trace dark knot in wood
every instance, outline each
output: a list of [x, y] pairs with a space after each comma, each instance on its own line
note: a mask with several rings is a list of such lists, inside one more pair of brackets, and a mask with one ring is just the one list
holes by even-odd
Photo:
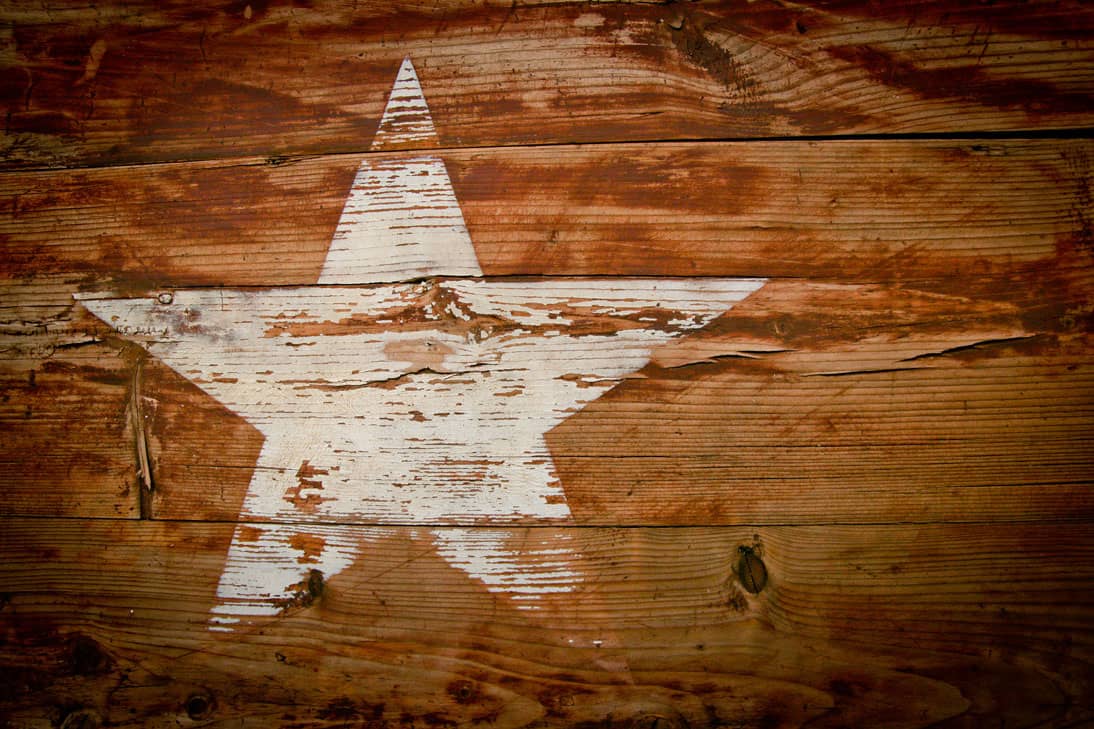
[[102, 720], [98, 713], [90, 709], [75, 709], [65, 716], [60, 724], [60, 729], [99, 729], [102, 724]]
[[737, 573], [738, 579], [745, 590], [752, 594], [758, 594], [766, 585], [768, 576], [765, 564], [752, 547], [742, 546], [738, 548], [739, 556], [737, 567]]
[[675, 716], [670, 716], [660, 713], [650, 713], [640, 715], [634, 718], [630, 725], [630, 729], [686, 729], [686, 723], [681, 717]]

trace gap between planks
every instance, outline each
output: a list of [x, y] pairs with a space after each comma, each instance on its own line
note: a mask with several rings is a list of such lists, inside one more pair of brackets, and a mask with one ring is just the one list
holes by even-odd
[[[460, 530], [477, 529], [489, 531], [510, 531], [539, 530], [574, 531], [617, 530], [623, 531], [652, 530], [658, 531], [710, 529], [725, 530], [791, 528], [797, 529], [918, 527], [925, 526], [949, 527], [970, 526], [1019, 525], [1028, 527], [1069, 525], [1076, 526], [1091, 524], [1089, 519], [1021, 519], [907, 520], [856, 521], [838, 520], [823, 522], [733, 522], [700, 524], [554, 523], [521, 523], [497, 524], [466, 522], [368, 522], [358, 521], [332, 522], [310, 521], [264, 521], [221, 519], [187, 519], [175, 517], [140, 518], [100, 516], [28, 514], [0, 514], [0, 521], [21, 520], [44, 522], [85, 522], [131, 524], [135, 522], [154, 522], [159, 525], [229, 525], [319, 527], [327, 530], [345, 528], [437, 530], [454, 529]], [[1094, 486], [1094, 482], [1075, 482], [1062, 485]]]
[[922, 132], [813, 135], [746, 136], [601, 140], [582, 142], [559, 141], [536, 144], [504, 144], [401, 148], [397, 150], [373, 150], [369, 147], [348, 151], [306, 153], [263, 156], [248, 155], [232, 156], [198, 156], [123, 163], [98, 162], [64, 165], [42, 165], [18, 167], [5, 167], [0, 163], [0, 175], [87, 170], [117, 170], [153, 168], [190, 164], [220, 168], [269, 166], [280, 167], [317, 159], [399, 159], [424, 154], [440, 156], [468, 152], [486, 152], [510, 150], [533, 150], [582, 149], [618, 146], [681, 145], [804, 144], [854, 142], [940, 142], [983, 141], [1000, 142], [1094, 140], [1094, 127], [1065, 127], [1053, 129], [990, 130], [961, 132]]

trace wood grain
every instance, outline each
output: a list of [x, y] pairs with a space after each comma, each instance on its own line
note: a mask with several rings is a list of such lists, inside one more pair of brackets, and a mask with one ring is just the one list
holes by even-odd
[[[773, 281], [707, 327], [656, 351], [651, 364], [547, 433], [547, 443], [575, 520], [585, 524], [797, 523], [918, 521], [1086, 520], [1094, 506], [1086, 494], [1094, 472], [1090, 435], [1092, 393], [1088, 309], [1080, 287], [1055, 306], [1039, 299], [1039, 283], [1032, 279], [1025, 295], [1006, 302], [903, 288]], [[113, 423], [123, 423], [131, 366], [118, 356], [116, 334], [79, 307], [71, 308], [76, 321], [29, 340], [62, 353], [20, 366], [8, 360], [11, 448], [7, 459], [16, 477], [3, 496], [6, 514], [99, 515], [48, 495], [34, 469], [60, 469], [71, 462], [68, 451], [42, 452], [24, 447], [51, 432], [57, 440], [97, 425], [85, 417], [97, 407], [113, 407]], [[255, 428], [152, 357], [145, 362], [140, 390], [156, 488], [151, 511], [163, 518], [235, 520], [265, 439]], [[23, 415], [35, 394], [25, 386], [28, 371], [77, 373], [87, 385], [70, 387], [65, 416]], [[92, 493], [115, 493], [116, 479], [94, 474], [65, 483]], [[131, 433], [116, 433], [109, 441], [119, 453], [118, 468], [134, 469]], [[114, 376], [115, 399], [104, 401], [93, 385]], [[450, 322], [454, 333], [477, 325], [461, 319]], [[433, 299], [426, 286], [417, 306], [426, 307]], [[415, 320], [413, 301], [401, 315]]]
[[1094, 6], [1077, 0], [865, 3], [837, 0], [665, 3], [288, 1], [56, 4], [16, 0], [0, 6], [0, 682], [0, 727], [68, 729], [111, 727], [578, 727], [586, 729], [831, 727], [1074, 727], [1094, 725], [1094, 196]]
[[[482, 150], [442, 153], [482, 268], [487, 275], [590, 275], [795, 277], [844, 282], [915, 282], [951, 278], [955, 290], [964, 291], [970, 278], [996, 280], [1000, 295], [1023, 295], [1026, 282], [1089, 272], [1092, 201], [1089, 187], [1094, 147], [1089, 140], [1014, 141], [863, 141], [676, 144]], [[157, 286], [239, 286], [308, 285], [317, 282], [361, 155], [349, 155], [266, 165], [261, 160], [145, 166], [115, 169], [0, 175], [0, 273], [23, 284], [6, 305], [36, 306], [32, 284], [48, 285], [41, 297], [54, 293], [70, 305], [63, 286], [145, 292]], [[1060, 296], [1053, 284], [1042, 293], [1050, 299]]]
[[[233, 525], [5, 519], [0, 535], [0, 584], [4, 584], [1, 717], [12, 726], [44, 728], [81, 711], [113, 726], [438, 726], [484, 722], [500, 726], [628, 726], [642, 717], [660, 717], [670, 726], [841, 726], [866, 724], [905, 727], [995, 725], [1073, 726], [1091, 718], [1092, 537], [1089, 526], [941, 526], [531, 530], [537, 539], [577, 539], [593, 577], [579, 598], [549, 602], [536, 614], [507, 610], [505, 602], [439, 561], [428, 537], [413, 529], [388, 529], [353, 568], [328, 582], [317, 601], [229, 639], [206, 631], [207, 613]], [[759, 550], [770, 580], [758, 596], [744, 592], [732, 570], [739, 545]]]
[[5, 119], [0, 151], [6, 166], [74, 166], [254, 155], [268, 156], [359, 151], [369, 148], [399, 63], [409, 55], [418, 67], [443, 147], [583, 142], [812, 135], [964, 132], [1089, 127], [1094, 121], [1093, 11], [1083, 2], [920, 3], [887, 1], [882, 8], [857, 2], [658, 4], [519, 3], [240, 2], [218, 7], [148, 2], [108, 8], [75, 5], [55, 8], [26, 0], [4, 3], [0, 23], [5, 29], [0, 90]]
[[[549, 436], [552, 453], [579, 520], [592, 523], [682, 523], [713, 512], [719, 522], [948, 520], [952, 519], [1083, 519], [1090, 505], [1070, 485], [1090, 482], [1088, 345], [1081, 335], [1091, 329], [1089, 142], [882, 142], [706, 144], [476, 151], [444, 154], [480, 259], [487, 274], [752, 275], [781, 277], [704, 332], [658, 354], [642, 382], [629, 382]], [[74, 292], [111, 290], [140, 295], [180, 286], [306, 284], [316, 281], [359, 156], [345, 156], [280, 165], [203, 163], [1, 176], [10, 214], [1, 220], [6, 416], [3, 464], [12, 481], [1, 499], [10, 514], [137, 515], [136, 434], [127, 411], [134, 372], [124, 341], [73, 302]], [[141, 393], [156, 485], [149, 511], [180, 518], [235, 518], [263, 440], [254, 428], [152, 361], [146, 363]], [[839, 508], [824, 517], [827, 489], [802, 489], [809, 482], [840, 488]], [[621, 453], [613, 435], [625, 419], [632, 434]], [[675, 506], [666, 509], [656, 495], [667, 489]], [[754, 403], [778, 395], [760, 412]]]
[[138, 471], [134, 429], [139, 423], [132, 418], [128, 406], [134, 396], [134, 365], [140, 351], [119, 341], [90, 359], [72, 341], [60, 342], [46, 332], [55, 322], [6, 320], [0, 338], [3, 359], [0, 368], [0, 475], [7, 485], [3, 499], [4, 512], [60, 516], [79, 514], [91, 517], [139, 516]]

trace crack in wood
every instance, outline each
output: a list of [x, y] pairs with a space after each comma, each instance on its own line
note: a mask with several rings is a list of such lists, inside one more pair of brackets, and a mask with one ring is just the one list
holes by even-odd
[[901, 362], [910, 362], [933, 358], [942, 357], [992, 346], [1012, 344], [1033, 339], [1044, 335], [1038, 334], [1029, 334], [1031, 335], [1000, 338], [990, 338], [964, 345], [947, 348], [940, 351], [924, 353], [899, 360]]
[[138, 347], [126, 347], [126, 356], [132, 358], [133, 372], [127, 409], [129, 420], [134, 434], [135, 448], [138, 465], [139, 516], [141, 520], [153, 520], [153, 495], [155, 487], [150, 458], [147, 432], [145, 426], [141, 392], [141, 384], [144, 364], [147, 355]]
[[703, 358], [685, 362], [662, 365], [664, 369], [676, 370], [709, 365], [719, 363], [725, 360], [743, 359], [750, 360], [757, 360], [769, 355], [793, 353], [798, 350], [792, 349], [774, 348], [776, 349], [741, 349], [729, 352], [711, 355]]
[[839, 377], [865, 375], [880, 374], [888, 374], [925, 369], [921, 367], [888, 367], [886, 368], [871, 368], [821, 372], [813, 372], [803, 373], [801, 377]]

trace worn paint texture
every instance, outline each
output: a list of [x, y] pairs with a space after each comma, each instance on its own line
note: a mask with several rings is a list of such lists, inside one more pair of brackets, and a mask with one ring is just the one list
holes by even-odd
[[1094, 3], [1059, 1], [620, 3], [249, 0], [238, 3], [5, 1], [0, 16], [0, 483], [0, 727], [145, 729], [149, 727], [607, 729], [1074, 727], [1094, 726], [1094, 276]]
[[[279, 614], [316, 569], [329, 579], [349, 566], [371, 537], [367, 528], [349, 537], [321, 526], [331, 519], [367, 524], [456, 525], [569, 522], [572, 517], [543, 434], [648, 363], [656, 347], [710, 322], [764, 284], [762, 279], [576, 279], [492, 282], [468, 278], [380, 284], [410, 270], [425, 276], [479, 273], [477, 259], [441, 159], [418, 158], [361, 164], [319, 282], [343, 285], [265, 290], [193, 289], [140, 300], [93, 294], [80, 299], [88, 310], [256, 427], [265, 438], [239, 519], [237, 527], [219, 586], [212, 627], [225, 632], [246, 618]], [[507, 533], [466, 529], [433, 530], [438, 553], [451, 564], [527, 609], [545, 592], [572, 591], [582, 580], [579, 556], [562, 543], [510, 545]], [[405, 62], [382, 123], [410, 134], [433, 134], [425, 105], [410, 64]], [[415, 115], [403, 125], [398, 113]]]
[[[426, 276], [433, 275], [478, 276], [482, 273], [443, 160], [433, 156], [376, 161], [365, 159], [359, 168], [325, 261], [319, 283], [355, 284], [396, 280], [402, 276]], [[411, 61], [408, 57], [403, 63], [390, 96], [372, 147], [381, 148], [390, 143], [436, 146], [437, 137], [428, 108]]]

